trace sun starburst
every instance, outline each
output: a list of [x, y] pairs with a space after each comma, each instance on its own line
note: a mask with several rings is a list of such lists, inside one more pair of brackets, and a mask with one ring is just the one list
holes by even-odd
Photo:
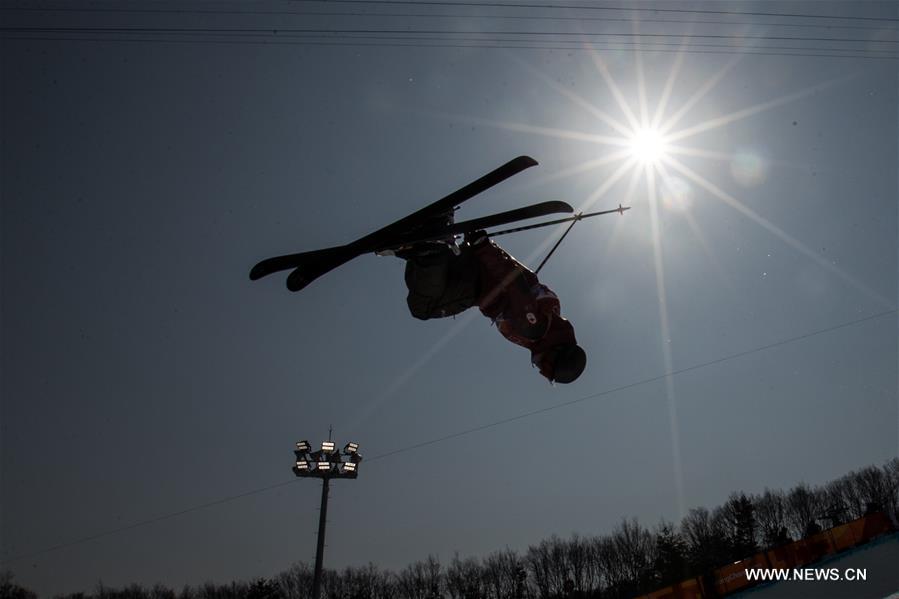
[[638, 129], [631, 134], [629, 141], [629, 146], [632, 156], [640, 163], [646, 165], [652, 165], [665, 158], [667, 151], [667, 140], [657, 129], [647, 127]]

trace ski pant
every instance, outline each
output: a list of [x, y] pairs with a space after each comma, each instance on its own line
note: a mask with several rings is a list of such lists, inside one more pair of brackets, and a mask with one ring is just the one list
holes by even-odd
[[424, 320], [452, 316], [461, 312], [470, 307], [477, 305], [478, 293], [478, 264], [471, 252], [463, 250], [459, 255], [454, 254], [448, 246], [442, 245], [428, 252], [406, 258], [405, 281], [408, 289], [407, 304], [412, 315], [416, 318]]

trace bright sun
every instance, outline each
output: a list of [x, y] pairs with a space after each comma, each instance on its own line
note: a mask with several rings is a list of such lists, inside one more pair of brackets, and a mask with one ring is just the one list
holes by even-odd
[[663, 158], [665, 153], [666, 147], [665, 139], [657, 130], [649, 128], [644, 128], [634, 132], [630, 140], [630, 146], [632, 155], [638, 160], [644, 164], [651, 164], [655, 163]]

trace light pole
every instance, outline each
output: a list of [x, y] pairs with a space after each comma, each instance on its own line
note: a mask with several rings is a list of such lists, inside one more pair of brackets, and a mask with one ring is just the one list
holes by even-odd
[[322, 442], [321, 449], [313, 452], [307, 440], [297, 442], [294, 450], [296, 461], [293, 470], [296, 476], [321, 478], [323, 482], [312, 595], [312, 599], [320, 599], [320, 594], [329, 484], [330, 479], [335, 478], [355, 479], [358, 475], [358, 465], [362, 458], [358, 451], [358, 443], [347, 443], [342, 452], [338, 450], [330, 439]]

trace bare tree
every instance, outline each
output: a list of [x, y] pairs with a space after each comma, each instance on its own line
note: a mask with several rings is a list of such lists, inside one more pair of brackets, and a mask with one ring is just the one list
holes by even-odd
[[820, 487], [822, 500], [821, 513], [821, 518], [823, 522], [836, 526], [855, 519], [855, 514], [864, 507], [860, 498], [848, 475], [845, 475], [839, 478], [829, 481]]
[[429, 555], [426, 561], [420, 561], [408, 566], [396, 576], [396, 588], [398, 596], [404, 599], [432, 599], [440, 596], [441, 583], [440, 564], [436, 557]]
[[304, 562], [297, 562], [287, 570], [279, 574], [276, 579], [284, 595], [285, 599], [310, 599], [313, 579], [313, 570], [311, 566]]
[[483, 570], [477, 559], [471, 558], [461, 561], [457, 552], [447, 570], [445, 576], [445, 585], [451, 599], [478, 599], [483, 597], [485, 591]]
[[568, 573], [576, 591], [598, 591], [600, 587], [600, 571], [599, 562], [594, 552], [592, 543], [588, 540], [583, 539], [575, 533], [565, 544], [565, 559]]
[[607, 536], [593, 538], [592, 542], [593, 552], [599, 563], [599, 567], [602, 571], [603, 587], [612, 597], [625, 596], [627, 592], [619, 593], [620, 589], [627, 586], [627, 575], [622, 556], [618, 554], [611, 538]]
[[227, 585], [220, 585], [210, 582], [205, 583], [198, 587], [196, 597], [199, 599], [241, 599], [245, 598], [248, 592], [248, 585], [242, 582], [235, 581]]
[[691, 509], [681, 522], [681, 531], [687, 543], [689, 562], [695, 573], [702, 574], [709, 572], [722, 563], [726, 562], [730, 556], [730, 550], [726, 535], [723, 515], [720, 508], [714, 513], [710, 513], [705, 507]]
[[753, 497], [753, 501], [761, 544], [768, 549], [783, 545], [790, 542], [786, 517], [786, 496], [781, 490], [773, 491], [766, 488], [762, 495]]
[[640, 593], [653, 585], [653, 565], [655, 553], [654, 536], [646, 529], [639, 525], [636, 519], [622, 521], [609, 537], [601, 538], [594, 541], [600, 567], [605, 578], [607, 591], [614, 596], [623, 597]]
[[895, 526], [899, 526], [899, 457], [894, 457], [885, 464], [883, 469], [887, 479], [890, 491], [888, 500], [885, 507]]
[[36, 599], [37, 595], [33, 592], [13, 582], [14, 577], [11, 571], [7, 571], [0, 573], [0, 596], [4, 599]]
[[178, 599], [197, 599], [197, 595], [192, 587], [186, 584], [178, 595]]
[[148, 592], [147, 596], [151, 599], [176, 599], [176, 595], [175, 591], [161, 584], [155, 584]]
[[758, 552], [757, 533], [757, 525], [755, 515], [755, 507], [745, 493], [732, 493], [727, 501], [721, 509], [721, 515], [726, 537], [730, 550], [729, 560], [738, 560]]
[[818, 517], [822, 510], [821, 499], [821, 494], [810, 488], [804, 483], [800, 483], [789, 492], [786, 497], [786, 510], [785, 515], [789, 530], [794, 537], [798, 539], [805, 538], [820, 531], [820, 526], [817, 521]]
[[651, 569], [652, 557], [654, 553], [653, 538], [651, 533], [640, 525], [635, 518], [630, 521], [624, 520], [613, 532], [611, 537], [616, 550], [622, 557], [625, 569], [632, 581], [639, 581], [648, 574]]
[[276, 582], [262, 578], [259, 578], [252, 581], [249, 585], [247, 590], [246, 599], [282, 599], [283, 595], [280, 588]]
[[541, 599], [548, 599], [562, 592], [567, 578], [565, 559], [565, 551], [562, 541], [554, 534], [550, 539], [541, 541], [539, 545], [529, 547], [525, 557], [525, 563], [538, 594]]
[[390, 574], [380, 571], [374, 564], [370, 563], [366, 566], [359, 568], [346, 568], [341, 575], [344, 595], [345, 599], [388, 599], [393, 596], [390, 581]]
[[342, 599], [346, 596], [345, 582], [343, 578], [335, 571], [328, 569], [323, 569], [321, 577], [321, 596], [326, 599]]
[[658, 526], [654, 534], [655, 553], [653, 559], [654, 580], [659, 587], [669, 585], [689, 577], [687, 557], [688, 551], [687, 544], [683, 537], [676, 529], [673, 523], [663, 521]]
[[866, 513], [885, 509], [890, 500], [891, 490], [891, 482], [888, 477], [885, 470], [873, 466], [869, 466], [849, 474], [850, 478], [858, 490], [859, 495], [864, 503]]
[[518, 572], [521, 562], [516, 552], [508, 548], [493, 553], [484, 560], [482, 568], [483, 578], [487, 592], [485, 596], [489, 599], [516, 599], [521, 591], [519, 587]]

